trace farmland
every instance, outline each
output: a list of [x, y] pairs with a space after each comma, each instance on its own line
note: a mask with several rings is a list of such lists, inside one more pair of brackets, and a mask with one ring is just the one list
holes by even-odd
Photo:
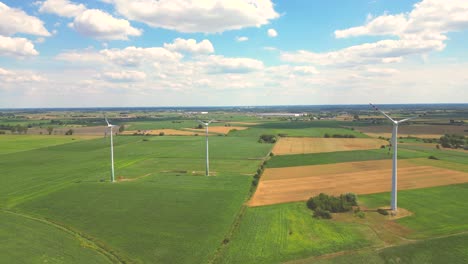
[[[327, 193], [335, 195], [348, 192], [359, 194], [364, 194], [384, 192], [390, 188], [391, 164], [391, 160], [381, 160], [377, 161], [373, 161], [338, 163], [330, 165], [320, 165], [278, 168], [267, 169], [264, 173], [254, 196], [249, 204], [253, 206], [288, 202], [305, 200], [310, 197], [322, 193]], [[434, 186], [468, 182], [468, 174], [464, 172], [430, 166], [423, 166], [412, 163], [411, 160], [402, 160], [399, 164], [399, 189], [405, 189], [422, 188]]]
[[[124, 132], [114, 137], [116, 183], [110, 184], [109, 137], [105, 137], [101, 112], [53, 112], [22, 114], [17, 124], [30, 127], [25, 134], [9, 133], [0, 136], [1, 176], [0, 195], [0, 262], [55, 263], [324, 263], [345, 261], [344, 255], [357, 262], [367, 258], [378, 261], [393, 261], [402, 251], [410, 263], [415, 254], [427, 255], [426, 247], [436, 247], [440, 243], [468, 245], [464, 234], [467, 230], [464, 199], [468, 180], [468, 152], [462, 150], [438, 149], [435, 142], [425, 143], [419, 138], [401, 138], [399, 148], [399, 205], [408, 216], [396, 219], [378, 214], [374, 209], [388, 206], [391, 169], [391, 154], [386, 140], [372, 138], [362, 132], [368, 127], [386, 127], [367, 121], [350, 121], [350, 117], [333, 120], [316, 120], [307, 116], [290, 118], [226, 112], [211, 113], [204, 118], [219, 120], [210, 126], [209, 148], [210, 158], [210, 177], [205, 177], [205, 144], [204, 129], [196, 129], [200, 117], [191, 113], [171, 112], [122, 111], [108, 113], [113, 124], [125, 126]], [[366, 217], [358, 218], [352, 212], [334, 216], [332, 220], [315, 219], [303, 201], [320, 192], [332, 194], [356, 192]], [[274, 144], [260, 143], [260, 135], [270, 135], [279, 140]], [[54, 126], [53, 135], [45, 135], [45, 126]], [[60, 134], [74, 128], [74, 134], [68, 137]], [[465, 253], [460, 249], [453, 255], [463, 259]], [[424, 122], [445, 122], [439, 115], [437, 121], [429, 120]], [[333, 135], [347, 136], [352, 138], [332, 138]], [[13, 124], [16, 119], [10, 117], [6, 122]], [[403, 118], [411, 113], [400, 113]]]
[[378, 149], [383, 145], [385, 146], [388, 142], [383, 140], [368, 138], [297, 138], [289, 137], [287, 138], [280, 138], [280, 139], [275, 146], [272, 151], [276, 155], [298, 154], [313, 153], [332, 152], [341, 151], [359, 150], [372, 149]]

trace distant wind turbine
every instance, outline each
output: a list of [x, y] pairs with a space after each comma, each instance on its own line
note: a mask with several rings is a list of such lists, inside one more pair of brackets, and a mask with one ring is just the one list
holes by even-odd
[[200, 124], [204, 125], [206, 129], [206, 174], [204, 175], [209, 176], [209, 155], [208, 138], [208, 130], [209, 124], [213, 122], [215, 120], [211, 120], [207, 122], [202, 122], [204, 121], [197, 120]]
[[391, 203], [391, 210], [395, 212], [397, 211], [397, 139], [398, 125], [404, 122], [423, 116], [424, 114], [396, 121], [372, 104], [370, 102], [370, 104], [374, 109], [375, 110], [381, 113], [389, 120], [393, 123], [393, 125], [391, 145], [393, 148], [392, 172], [392, 182]]
[[113, 145], [113, 127], [117, 127], [114, 125], [110, 124], [106, 116], [105, 119], [105, 120], [107, 124], [108, 128], [110, 128], [110, 132], [111, 148], [111, 182], [113, 182], [115, 181], [114, 172], [114, 162]]

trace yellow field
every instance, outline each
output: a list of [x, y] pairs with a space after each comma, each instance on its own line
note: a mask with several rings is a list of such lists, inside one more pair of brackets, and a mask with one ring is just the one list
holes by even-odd
[[[358, 194], [366, 194], [384, 192], [389, 192], [391, 189], [391, 160], [352, 162], [322, 165], [304, 166], [281, 168], [266, 169], [257, 188], [256, 192], [249, 203], [250, 206], [256, 206], [306, 200], [312, 196], [324, 193], [335, 195], [350, 192]], [[398, 180], [398, 186], [399, 190], [406, 189], [424, 188], [434, 186], [445, 185], [468, 182], [468, 173], [425, 165], [419, 165], [408, 160], [399, 161]]]
[[330, 152], [339, 151], [358, 150], [375, 149], [380, 148], [381, 145], [387, 145], [388, 141], [371, 138], [299, 138], [287, 137], [285, 138], [281, 138], [275, 145], [272, 152], [276, 155], [301, 154], [310, 153]]

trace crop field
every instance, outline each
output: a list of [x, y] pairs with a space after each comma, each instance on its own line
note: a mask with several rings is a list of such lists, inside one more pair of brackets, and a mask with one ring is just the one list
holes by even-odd
[[388, 142], [384, 140], [368, 138], [300, 138], [289, 137], [285, 138], [281, 138], [275, 145], [272, 151], [275, 155], [301, 154], [310, 153], [332, 152], [356, 150], [377, 149], [384, 145], [388, 144]]
[[[402, 133], [398, 133], [398, 137], [404, 137], [402, 138], [411, 137], [415, 137], [425, 139], [436, 139], [441, 137], [443, 135], [441, 134], [414, 134]], [[377, 133], [365, 132], [365, 134], [371, 137], [377, 138], [381, 137], [390, 139], [392, 136], [392, 134], [390, 133]]]
[[10, 153], [19, 152], [52, 146], [76, 142], [96, 137], [78, 136], [75, 135], [71, 136], [39, 135], [0, 135], [0, 155]]
[[157, 130], [139, 130], [141, 131], [135, 130], [128, 130], [121, 133], [123, 135], [129, 135], [140, 134], [159, 135], [160, 133], [164, 133], [164, 135], [176, 135], [189, 136], [193, 136], [198, 133], [183, 130], [169, 129], [159, 129]]
[[[370, 161], [339, 163], [326, 165], [304, 166], [266, 169], [259, 184], [256, 192], [249, 204], [255, 206], [271, 204], [305, 200], [312, 196], [322, 193], [337, 195], [348, 192], [359, 194], [366, 194], [384, 192], [389, 190], [391, 186], [391, 160], [377, 160], [375, 161]], [[468, 173], [449, 169], [431, 166], [424, 166], [413, 163], [409, 160], [403, 160], [399, 162], [398, 181], [399, 189], [411, 189], [468, 182]]]
[[[248, 127], [234, 126], [209, 126], [209, 132], [212, 133], [227, 134], [231, 131], [245, 130], [249, 128]], [[204, 133], [205, 129], [191, 129], [185, 128], [185, 130], [195, 131], [199, 131], [202, 133]]]
[[293, 259], [298, 259], [330, 253], [343, 250], [351, 250], [371, 245], [377, 239], [368, 227], [362, 225], [318, 220], [311, 217], [310, 212], [303, 203], [293, 203], [268, 206], [248, 208], [240, 227], [225, 251], [215, 263], [280, 263]]
[[319, 137], [323, 138], [326, 134], [335, 135], [333, 134], [352, 135], [358, 138], [367, 138], [368, 136], [360, 132], [347, 128], [341, 127], [340, 122], [332, 121], [308, 121], [306, 122], [266, 122], [253, 126], [246, 130], [231, 132], [230, 134], [234, 136], [255, 136], [257, 137], [263, 134], [281, 135], [291, 137]]
[[[204, 177], [204, 137], [186, 136], [182, 137], [117, 136], [114, 140], [116, 176], [132, 180], [109, 184], [109, 137], [82, 141], [46, 147], [38, 143], [35, 149], [3, 154], [0, 163], [2, 170], [2, 183], [0, 187], [0, 210], [17, 213], [13, 217], [34, 222], [57, 233], [64, 232], [61, 246], [70, 247], [56, 254], [62, 257], [61, 263], [83, 262], [79, 257], [87, 258], [88, 263], [104, 263], [108, 261], [140, 263], [205, 263], [211, 258], [223, 240], [245, 199], [250, 188], [252, 177], [261, 161], [270, 150], [271, 145], [257, 143], [257, 138], [239, 137], [211, 137], [210, 142], [211, 168], [213, 177]], [[9, 237], [9, 245], [19, 244], [29, 237], [21, 236]], [[10, 230], [11, 226], [2, 221], [0, 225], [0, 235]], [[58, 245], [43, 242], [52, 252]], [[85, 242], [70, 234], [80, 234]], [[66, 261], [75, 255], [82, 254], [74, 260]], [[55, 255], [50, 255], [46, 260], [52, 261]], [[17, 255], [1, 252], [12, 258]], [[27, 263], [29, 255], [23, 256]], [[32, 248], [30, 255], [35, 255]], [[80, 246], [74, 249], [75, 244]]]
[[90, 241], [83, 239], [80, 241], [75, 234], [66, 232], [55, 227], [42, 222], [19, 215], [0, 211], [0, 254], [2, 263], [112, 263], [108, 258], [99, 252], [81, 245]]
[[[266, 167], [269, 168], [275, 168], [288, 167], [312, 165], [328, 164], [358, 161], [375, 160], [392, 159], [392, 154], [386, 149], [361, 150], [351, 151], [344, 151], [320, 153], [283, 155], [274, 156], [267, 162]], [[427, 157], [428, 153], [400, 148], [398, 151], [398, 159], [418, 158]]]

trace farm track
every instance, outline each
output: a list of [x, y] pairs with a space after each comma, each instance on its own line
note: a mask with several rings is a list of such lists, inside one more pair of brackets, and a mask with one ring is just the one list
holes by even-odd
[[[225, 240], [223, 242], [216, 250], [216, 251], [207, 263], [211, 264], [218, 263], [227, 245], [230, 241], [235, 232], [239, 229], [242, 220], [245, 214], [248, 207], [248, 203], [255, 193], [256, 189], [258, 186], [251, 185], [251, 188], [244, 202], [228, 232], [225, 236]], [[262, 164], [258, 167], [260, 167], [263, 165], [265, 161], [269, 159], [271, 151], [267, 153], [267, 155], [261, 160], [263, 160]]]
[[48, 225], [67, 233], [73, 236], [77, 240], [79, 241], [82, 246], [91, 249], [104, 256], [112, 263], [132, 263], [118, 255], [114, 252], [101, 245], [93, 241], [94, 239], [87, 235], [85, 235], [81, 232], [66, 226], [46, 219], [40, 218], [22, 213], [12, 211], [8, 210], [0, 210], [6, 213], [11, 214], [25, 218]]

